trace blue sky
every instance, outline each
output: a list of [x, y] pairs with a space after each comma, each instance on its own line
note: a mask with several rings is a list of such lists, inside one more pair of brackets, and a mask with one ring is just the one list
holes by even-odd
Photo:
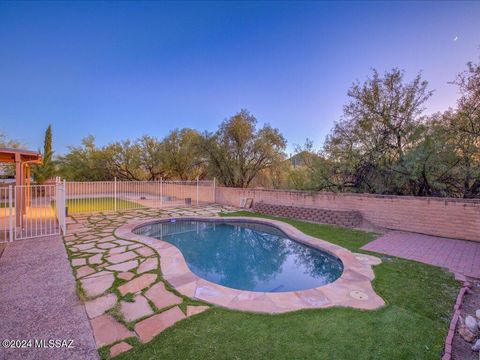
[[34, 149], [42, 145], [44, 128], [51, 122], [54, 132], [54, 147], [57, 153], [64, 153], [69, 145], [78, 145], [83, 137], [93, 134], [99, 146], [117, 140], [148, 134], [162, 138], [170, 129], [185, 127], [214, 131], [221, 121], [243, 108], [250, 110], [261, 123], [267, 122], [280, 129], [289, 142], [289, 151], [308, 137], [319, 147], [335, 121], [340, 118], [348, 89], [354, 80], [364, 80], [374, 67], [382, 72], [393, 67], [405, 69], [409, 79], [421, 71], [435, 93], [428, 105], [428, 112], [443, 110], [455, 104], [456, 87], [446, 84], [465, 68], [466, 61], [478, 61], [480, 53], [480, 2], [247, 2], [179, 2], [0, 2], [0, 131]]

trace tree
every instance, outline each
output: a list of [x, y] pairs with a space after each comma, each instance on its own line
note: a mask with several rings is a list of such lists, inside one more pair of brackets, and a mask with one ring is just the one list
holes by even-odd
[[92, 136], [88, 136], [82, 140], [81, 146], [75, 147], [69, 147], [69, 153], [58, 158], [58, 168], [59, 174], [67, 180], [78, 181], [98, 181], [113, 180], [113, 177], [106, 166], [107, 158], [105, 151], [95, 146], [95, 138]]
[[103, 149], [105, 160], [106, 169], [110, 176], [118, 178], [119, 180], [138, 181], [147, 179], [148, 176], [145, 170], [142, 166], [142, 150], [137, 142], [131, 142], [129, 139], [128, 140], [116, 142], [107, 146]]
[[202, 155], [200, 146], [201, 140], [201, 134], [195, 130], [186, 128], [180, 130], [176, 129], [170, 132], [168, 136], [164, 138], [161, 145], [164, 169], [168, 177], [184, 180], [192, 180], [196, 178], [205, 176], [204, 156]]
[[32, 172], [35, 180], [38, 184], [43, 184], [54, 176], [56, 171], [55, 164], [53, 160], [52, 139], [52, 128], [50, 124], [45, 131], [44, 141], [43, 160], [42, 164], [36, 166], [32, 168]]
[[409, 83], [404, 82], [404, 72], [398, 69], [392, 69], [381, 77], [375, 69], [373, 75], [362, 84], [356, 83], [349, 89], [348, 94], [350, 101], [345, 105], [343, 119], [335, 124], [334, 129], [327, 138], [324, 149], [326, 158], [336, 166], [338, 176], [335, 180], [339, 188], [370, 192], [399, 194], [410, 191], [408, 181], [403, 181], [409, 177], [408, 171], [404, 165], [404, 155], [418, 143], [424, 130], [422, 114], [424, 110], [424, 104], [433, 93], [427, 90], [428, 83], [418, 75]]
[[466, 198], [480, 198], [480, 65], [469, 62], [466, 70], [458, 75], [452, 84], [458, 86], [460, 95], [455, 109], [450, 109], [442, 114], [437, 115], [432, 122], [432, 127], [435, 131], [435, 139], [438, 143], [438, 152], [443, 155], [436, 159], [437, 166], [442, 166], [441, 186], [445, 191], [438, 195], [449, 196], [456, 196]]
[[276, 166], [284, 157], [286, 142], [279, 130], [265, 124], [261, 129], [256, 129], [257, 119], [246, 110], [241, 110], [239, 113], [222, 122], [215, 134], [205, 133], [201, 143], [201, 148], [207, 157], [210, 174], [218, 178], [221, 183], [227, 186], [238, 187], [248, 187], [260, 171]]
[[141, 166], [146, 173], [146, 179], [151, 181], [158, 180], [166, 175], [166, 170], [164, 164], [164, 156], [162, 147], [162, 143], [158, 141], [155, 137], [145, 135], [141, 138], [137, 142], [140, 152], [140, 162]]

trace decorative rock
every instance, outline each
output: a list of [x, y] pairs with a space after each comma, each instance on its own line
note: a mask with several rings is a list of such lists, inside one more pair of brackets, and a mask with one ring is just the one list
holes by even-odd
[[115, 320], [112, 316], [106, 314], [95, 318], [91, 322], [92, 327], [97, 348], [103, 347], [103, 346], [111, 344], [129, 337], [135, 336], [135, 334], [130, 331], [122, 324]]
[[164, 285], [161, 281], [150, 288], [150, 289], [145, 292], [145, 296], [154, 303], [157, 308], [161, 309], [168, 306], [179, 304], [182, 302], [182, 299], [174, 294], [166, 290]]
[[468, 329], [473, 333], [476, 334], [476, 333], [478, 329], [477, 322], [474, 317], [473, 317], [469, 315], [465, 318], [465, 324]]
[[477, 309], [475, 315], [476, 313], [476, 317], [479, 321], [480, 319], [480, 309]]
[[114, 275], [111, 273], [100, 276], [86, 278], [81, 280], [82, 287], [88, 297], [94, 297], [100, 295], [104, 292], [111, 287], [114, 281]]
[[158, 266], [157, 258], [150, 258], [146, 260], [139, 266], [139, 268], [137, 272], [139, 274], [152, 270], [156, 269]]
[[132, 280], [125, 284], [118, 287], [118, 289], [122, 295], [126, 295], [128, 293], [135, 293], [144, 289], [145, 288], [149, 287], [155, 281], [157, 277], [157, 275], [153, 274], [145, 274], [133, 280]]
[[112, 357], [112, 358], [133, 348], [132, 347], [132, 346], [125, 342], [121, 342], [111, 347], [110, 352], [110, 357]]
[[137, 254], [132, 251], [131, 251], [123, 253], [112, 255], [107, 258], [108, 261], [112, 263], [119, 263], [127, 261], [137, 257]]
[[122, 272], [117, 275], [120, 279], [128, 281], [132, 279], [135, 275], [133, 273], [129, 272]]
[[86, 264], [86, 259], [84, 258], [74, 258], [76, 259], [72, 259], [72, 265], [75, 266], [81, 266]]
[[475, 334], [474, 334], [463, 324], [462, 323], [459, 327], [458, 332], [461, 337], [466, 341], [469, 342], [473, 342], [473, 341], [475, 338]]
[[137, 267], [138, 263], [137, 260], [133, 260], [129, 261], [113, 265], [106, 267], [108, 270], [119, 271], [125, 272]]
[[189, 306], [191, 305], [187, 306], [187, 317], [188, 317], [199, 314], [209, 309], [209, 307], [207, 306]]
[[475, 343], [472, 347], [472, 350], [475, 351], [480, 351], [480, 339], [477, 339]]
[[89, 318], [92, 319], [103, 314], [110, 309], [116, 304], [117, 298], [114, 294], [109, 294], [100, 297], [85, 303], [85, 307]]
[[88, 266], [82, 266], [81, 268], [77, 269], [76, 276], [78, 278], [80, 278], [93, 273], [96, 271], [94, 269]]
[[122, 313], [125, 320], [129, 321], [134, 321], [140, 318], [153, 314], [153, 312], [146, 298], [141, 295], [136, 295], [133, 302], [120, 301], [120, 310]]
[[140, 322], [135, 325], [135, 331], [138, 335], [142, 343], [146, 343], [150, 341], [157, 335], [180, 320], [185, 319], [185, 316], [178, 306], [176, 306], [164, 312], [146, 319]]

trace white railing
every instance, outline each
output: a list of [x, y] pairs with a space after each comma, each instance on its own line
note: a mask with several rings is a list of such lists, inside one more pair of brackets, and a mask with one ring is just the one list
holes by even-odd
[[13, 204], [14, 198], [13, 199], [14, 194], [12, 185], [7, 187], [1, 187], [0, 190], [0, 243], [8, 242], [13, 241], [14, 233], [13, 229], [14, 227], [14, 208]]
[[67, 213], [92, 213], [102, 211], [116, 211], [145, 208], [160, 208], [172, 206], [195, 206], [215, 202], [215, 181], [196, 180], [192, 181], [163, 180], [157, 181], [118, 181], [86, 182], [62, 182], [58, 179], [54, 185], [32, 185], [0, 187], [0, 242], [7, 242], [19, 239], [31, 238], [66, 233], [66, 221]]
[[66, 204], [65, 197], [66, 199], [65, 192], [65, 181], [61, 182], [62, 183], [57, 182], [56, 187], [56, 211], [59, 227], [63, 234], [66, 235]]
[[16, 239], [24, 239], [59, 234], [61, 230], [57, 221], [56, 210], [60, 204], [57, 198], [57, 188], [59, 184], [53, 185], [29, 185], [15, 186], [15, 202], [14, 200], [15, 214], [14, 218], [15, 222], [14, 229]]
[[198, 180], [188, 181], [169, 180], [149, 181], [116, 181], [78, 182], [65, 182], [65, 200], [68, 214], [83, 213], [90, 213], [102, 211], [113, 211], [146, 208], [160, 208], [172, 206], [187, 206], [213, 203], [215, 199], [215, 181]]

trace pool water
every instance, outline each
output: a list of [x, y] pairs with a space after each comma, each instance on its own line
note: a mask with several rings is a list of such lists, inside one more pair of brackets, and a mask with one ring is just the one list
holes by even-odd
[[235, 289], [266, 292], [281, 292], [301, 290], [315, 288], [333, 282], [342, 274], [343, 266], [339, 259], [323, 251], [315, 249], [290, 239], [282, 232], [274, 227], [256, 223], [192, 221], [185, 221], [177, 220], [170, 222], [156, 223], [136, 229], [135, 233], [163, 240], [176, 246], [182, 253], [191, 271], [200, 277], [212, 282]]

